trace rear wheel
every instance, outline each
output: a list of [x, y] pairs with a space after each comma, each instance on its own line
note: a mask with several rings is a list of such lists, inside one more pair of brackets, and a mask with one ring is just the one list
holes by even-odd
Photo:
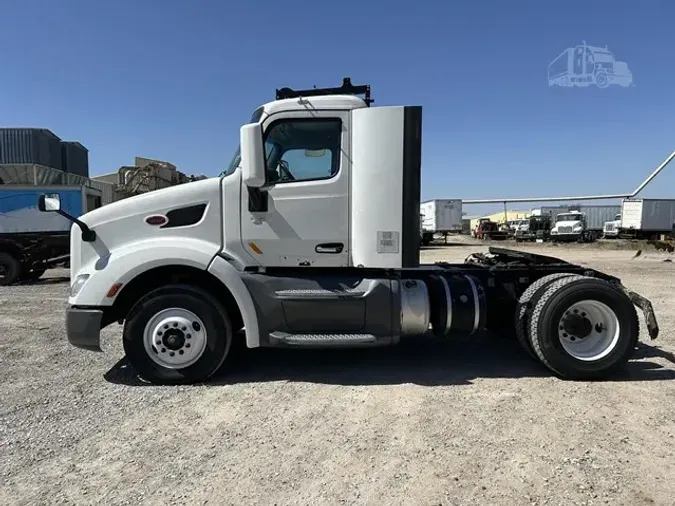
[[565, 277], [574, 276], [572, 273], [554, 273], [543, 277], [531, 284], [523, 293], [520, 297], [517, 304], [515, 314], [515, 331], [517, 339], [522, 348], [533, 358], [538, 359], [530, 343], [529, 334], [530, 316], [532, 312], [532, 300], [538, 292], [543, 292], [546, 286], [554, 281]]
[[569, 276], [551, 282], [534, 302], [530, 324], [529, 337], [532, 348], [544, 365], [563, 378], [579, 380], [597, 379], [606, 376], [625, 365], [631, 356], [637, 344], [639, 333], [639, 321], [633, 304], [627, 295], [608, 282], [600, 279], [576, 276]]
[[21, 277], [22, 269], [21, 263], [13, 256], [8, 253], [0, 253], [0, 286], [5, 286], [10, 285], [15, 282]]
[[189, 285], [170, 285], [155, 290], [136, 303], [126, 320], [123, 335], [124, 348], [129, 360], [143, 378], [153, 383], [162, 384], [194, 383], [205, 380], [214, 374], [223, 363], [229, 351], [232, 339], [232, 325], [224, 308], [210, 293]]

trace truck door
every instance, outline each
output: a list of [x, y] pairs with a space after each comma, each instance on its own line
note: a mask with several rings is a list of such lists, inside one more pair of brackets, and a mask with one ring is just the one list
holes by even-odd
[[309, 116], [307, 111], [292, 111], [270, 115], [262, 124], [267, 163], [267, 190], [263, 196], [267, 201], [267, 209], [260, 210], [249, 203], [249, 188], [242, 187], [241, 211], [241, 228], [242, 246], [263, 266], [349, 266], [349, 224], [350, 138], [350, 117], [348, 111], [323, 111], [311, 110]]

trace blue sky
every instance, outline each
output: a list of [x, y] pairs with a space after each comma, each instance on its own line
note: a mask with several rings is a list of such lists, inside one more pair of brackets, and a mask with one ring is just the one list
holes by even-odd
[[[227, 165], [238, 140], [238, 129], [257, 105], [273, 99], [275, 87], [337, 86], [346, 75], [356, 84], [371, 83], [376, 105], [419, 104], [424, 106], [422, 198], [489, 198], [623, 192], [634, 187], [675, 148], [673, 64], [675, 37], [672, 28], [675, 3], [664, 1], [495, 1], [412, 2], [229, 2], [214, 0], [120, 0], [113, 2], [74, 0], [3, 0], [0, 22], [0, 113], [2, 126], [36, 126], [49, 128], [65, 140], [78, 140], [90, 149], [91, 174], [109, 173], [141, 156], [171, 161], [184, 172], [214, 175]], [[549, 87], [547, 80], [547, 65], [566, 48], [585, 42], [592, 46], [606, 46], [633, 71], [633, 87], [583, 88]], [[675, 162], [643, 195], [675, 198]]]

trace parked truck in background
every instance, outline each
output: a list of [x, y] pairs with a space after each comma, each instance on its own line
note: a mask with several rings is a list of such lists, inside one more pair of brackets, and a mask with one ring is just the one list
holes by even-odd
[[7, 285], [23, 280], [31, 280], [39, 278], [49, 268], [66, 265], [69, 259], [69, 237], [72, 221], [58, 214], [43, 215], [38, 208], [38, 197], [45, 192], [58, 195], [64, 210], [74, 217], [78, 217], [101, 206], [103, 202], [101, 192], [95, 189], [82, 186], [40, 186], [0, 185], [0, 285]]
[[[71, 228], [71, 283], [66, 314], [67, 338], [73, 346], [100, 351], [100, 330], [117, 321], [123, 325], [122, 343], [130, 362], [143, 378], [155, 383], [192, 383], [206, 380], [218, 370], [225, 371], [233, 339], [243, 338], [248, 347], [367, 347], [392, 345], [427, 333], [442, 338], [473, 336], [486, 329], [514, 335], [531, 357], [561, 377], [575, 380], [605, 377], [626, 363], [633, 354], [640, 333], [635, 305], [644, 311], [650, 338], [658, 336], [658, 326], [650, 302], [621, 284], [619, 278], [556, 258], [499, 248], [470, 255], [464, 263], [421, 264], [419, 225], [422, 137], [422, 106], [371, 107], [370, 86], [354, 86], [347, 77], [339, 88], [277, 89], [275, 100], [258, 107], [240, 131], [240, 144], [228, 168], [220, 176], [121, 200], [83, 215]], [[40, 210], [61, 213], [60, 195], [41, 195]]]
[[428, 245], [436, 234], [462, 233], [462, 203], [461, 199], [435, 199], [420, 203], [420, 210], [422, 218], [422, 226], [423, 232], [422, 245]]
[[542, 215], [538, 214], [534, 214], [530, 216], [525, 225], [521, 225], [516, 231], [514, 235], [516, 242], [528, 241], [533, 242], [537, 241], [544, 242], [550, 240], [550, 231], [553, 224], [551, 215], [547, 214]]
[[619, 236], [620, 229], [621, 225], [621, 213], [617, 213], [613, 220], [605, 222], [603, 229], [603, 238], [609, 239], [616, 238]]
[[621, 221], [619, 229], [619, 237], [631, 239], [651, 239], [658, 240], [662, 234], [672, 237], [675, 227], [675, 199], [624, 199], [621, 208]]
[[619, 205], [576, 205], [566, 206], [543, 206], [540, 210], [540, 214], [550, 214], [553, 220], [553, 225], [550, 232], [551, 241], [561, 242], [566, 241], [574, 241], [585, 242], [594, 241], [602, 236], [605, 222], [612, 219], [621, 210]]

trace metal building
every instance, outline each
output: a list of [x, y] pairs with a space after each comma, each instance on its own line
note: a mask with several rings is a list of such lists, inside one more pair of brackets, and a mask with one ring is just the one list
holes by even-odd
[[0, 164], [35, 164], [62, 170], [61, 139], [48, 129], [38, 128], [0, 128]]
[[62, 167], [65, 172], [89, 178], [89, 172], [88, 149], [78, 142], [74, 141], [63, 141], [61, 144]]

